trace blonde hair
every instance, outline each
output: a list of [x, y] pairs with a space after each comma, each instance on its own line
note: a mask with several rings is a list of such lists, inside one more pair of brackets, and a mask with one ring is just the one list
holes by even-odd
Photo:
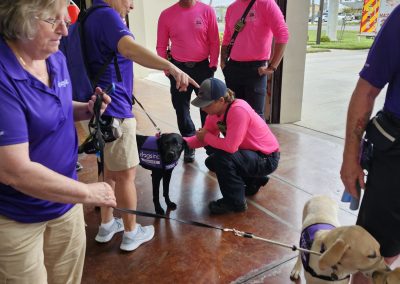
[[54, 16], [57, 12], [60, 4], [64, 2], [68, 4], [69, 0], [0, 0], [0, 34], [4, 36], [5, 39], [13, 40], [17, 39], [21, 40], [32, 39], [36, 36], [37, 30], [37, 18], [44, 19]]
[[226, 93], [224, 97], [224, 101], [227, 103], [232, 103], [234, 101], [235, 97], [235, 95], [233, 91], [228, 88]]

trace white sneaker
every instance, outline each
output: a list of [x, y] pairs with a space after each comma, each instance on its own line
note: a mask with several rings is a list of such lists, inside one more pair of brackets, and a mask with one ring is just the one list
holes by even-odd
[[95, 238], [96, 241], [100, 243], [105, 243], [110, 241], [114, 235], [116, 233], [120, 232], [124, 230], [124, 227], [123, 222], [121, 218], [114, 218], [114, 221], [112, 225], [110, 230], [107, 230], [100, 225], [99, 228], [99, 230]]
[[144, 227], [139, 224], [136, 224], [137, 228], [137, 232], [133, 239], [129, 237], [125, 234], [123, 236], [122, 242], [120, 246], [120, 249], [124, 251], [132, 251], [134, 250], [142, 244], [150, 240], [154, 237], [154, 226], [150, 225], [148, 226], [144, 226]]

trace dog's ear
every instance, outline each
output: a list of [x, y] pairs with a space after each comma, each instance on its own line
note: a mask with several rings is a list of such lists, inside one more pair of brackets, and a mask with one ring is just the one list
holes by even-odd
[[340, 239], [337, 239], [331, 247], [326, 251], [322, 254], [318, 262], [320, 270], [325, 270], [335, 265], [340, 261], [347, 249], [349, 249], [349, 245], [346, 244], [344, 240]]

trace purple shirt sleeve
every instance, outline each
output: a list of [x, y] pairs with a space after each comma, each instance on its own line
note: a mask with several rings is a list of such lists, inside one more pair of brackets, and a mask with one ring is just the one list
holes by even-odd
[[28, 142], [28, 134], [26, 116], [24, 112], [22, 104], [16, 93], [9, 92], [13, 88], [10, 86], [7, 87], [8, 81], [3, 80], [3, 84], [0, 84], [0, 92], [2, 95], [0, 106], [0, 146], [16, 144]]

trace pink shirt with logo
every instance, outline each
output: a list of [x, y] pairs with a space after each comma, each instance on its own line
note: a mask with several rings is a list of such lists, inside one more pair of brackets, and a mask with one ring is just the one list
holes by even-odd
[[171, 40], [171, 54], [174, 59], [181, 62], [199, 62], [209, 58], [210, 62], [210, 67], [218, 66], [218, 61], [220, 46], [219, 35], [215, 12], [211, 6], [196, 1], [195, 5], [189, 8], [183, 8], [177, 3], [163, 11], [160, 16], [158, 21], [157, 44], [157, 52], [160, 57], [167, 58], [166, 50]]
[[[289, 36], [288, 28], [286, 24], [282, 13], [279, 7], [274, 0], [256, 0], [249, 12], [246, 18], [246, 23], [242, 31], [239, 32], [231, 51], [230, 58], [236, 61], [247, 61], [270, 60], [272, 40], [274, 38], [276, 43], [287, 43]], [[227, 46], [229, 43], [234, 32], [234, 27], [236, 23], [242, 16], [251, 0], [237, 0], [227, 8], [225, 19], [226, 23], [222, 45]]]
[[205, 135], [204, 142], [198, 140], [196, 136], [188, 137], [184, 137], [190, 148], [197, 148], [209, 145], [215, 148], [231, 153], [233, 153], [239, 150], [248, 150], [259, 151], [265, 154], [269, 154], [273, 152], [279, 151], [279, 144], [276, 138], [266, 123], [250, 106], [246, 101], [240, 99], [236, 99], [228, 112], [226, 123], [227, 127], [226, 137], [220, 137], [220, 132], [217, 125], [217, 121], [223, 121], [224, 115], [208, 115], [204, 127], [209, 132]]

